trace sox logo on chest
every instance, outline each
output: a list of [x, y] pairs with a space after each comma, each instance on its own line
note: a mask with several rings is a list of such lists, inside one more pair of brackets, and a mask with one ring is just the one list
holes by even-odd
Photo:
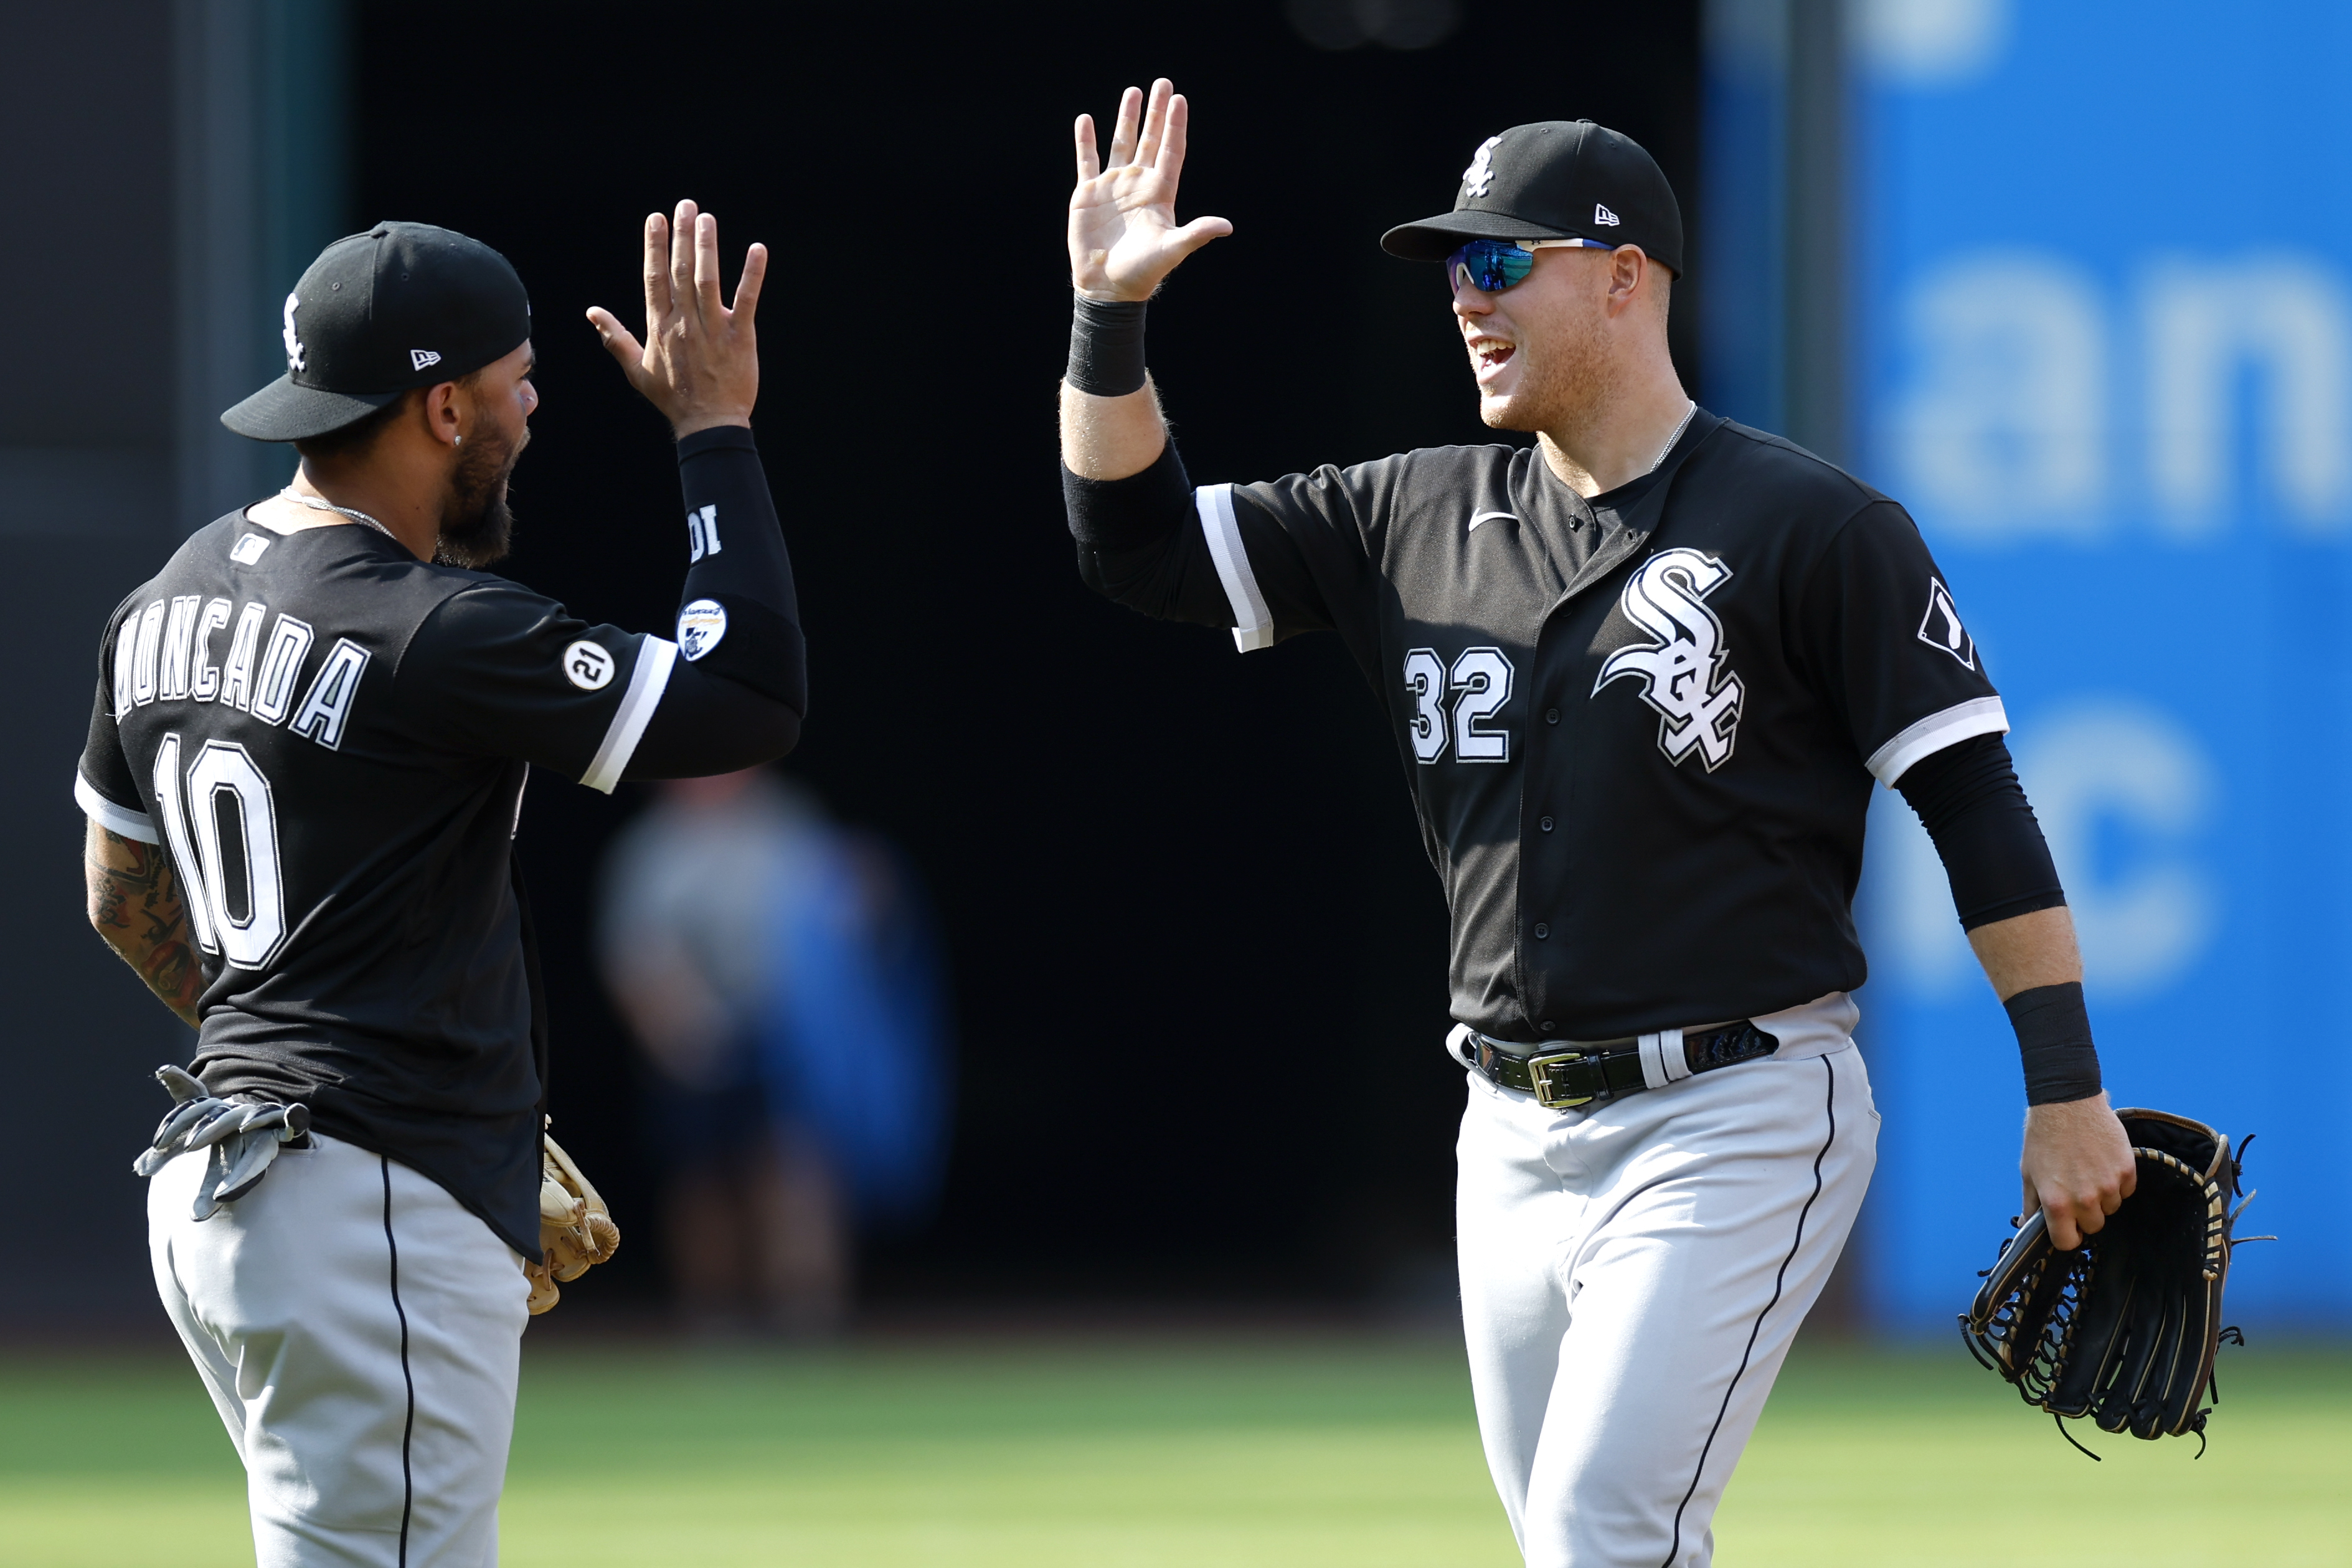
[[1621, 595], [1620, 611], [1654, 640], [1618, 649], [1604, 663], [1593, 689], [1595, 697], [1611, 682], [1631, 676], [1643, 681], [1643, 700], [1661, 715], [1657, 742], [1663, 753], [1676, 766], [1696, 751], [1711, 773], [1732, 756], [1745, 691], [1738, 676], [1730, 670], [1722, 623], [1705, 600], [1734, 574], [1720, 560], [1687, 547], [1663, 551], [1635, 571]]

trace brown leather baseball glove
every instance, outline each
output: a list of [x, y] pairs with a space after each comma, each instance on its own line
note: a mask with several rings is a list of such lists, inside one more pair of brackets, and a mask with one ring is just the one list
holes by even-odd
[[557, 1304], [561, 1294], [556, 1282], [571, 1282], [592, 1266], [609, 1260], [617, 1250], [619, 1232], [600, 1195], [575, 1163], [551, 1136], [542, 1134], [541, 1259], [522, 1265], [531, 1287], [528, 1308], [531, 1315], [542, 1314]]

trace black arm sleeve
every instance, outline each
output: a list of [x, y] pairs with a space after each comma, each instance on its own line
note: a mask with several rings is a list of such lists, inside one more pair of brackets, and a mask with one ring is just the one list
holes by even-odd
[[1197, 521], [1192, 484], [1171, 437], [1158, 460], [1140, 473], [1116, 480], [1089, 480], [1062, 468], [1066, 509], [1082, 577], [1098, 594], [1150, 616], [1223, 627], [1234, 626], [1234, 611]]
[[[1963, 928], [1968, 930], [2065, 903], [2050, 850], [2018, 781], [2005, 743], [1997, 733], [1971, 737], [1922, 758], [1903, 773], [1895, 785], [1918, 815], [1944, 862]], [[2018, 992], [2004, 1003], [2020, 1044], [2029, 1104], [2073, 1101], [2099, 1093], [2102, 1077], [2079, 982]]]
[[[698, 432], [678, 442], [677, 454], [688, 515], [689, 554], [678, 628], [679, 651], [662, 697], [622, 776], [636, 779], [694, 776], [739, 769], [783, 755], [796, 744], [807, 703], [805, 650], [791, 564], [752, 432], [731, 425]], [[708, 641], [711, 604], [723, 614], [721, 636]]]
[[2010, 753], [2000, 734], [1981, 734], [1964, 740], [1919, 760], [1903, 773], [1895, 785], [1920, 817], [1946, 868], [1958, 917], [1965, 930], [2066, 903], [2048, 846], [2016, 776]]

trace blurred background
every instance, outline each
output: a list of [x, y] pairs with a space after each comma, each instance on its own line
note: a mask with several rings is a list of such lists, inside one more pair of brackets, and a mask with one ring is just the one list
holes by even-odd
[[[504, 250], [532, 289], [543, 402], [516, 486], [516, 576], [594, 619], [666, 626], [677, 595], [676, 476], [659, 419], [627, 391], [581, 316], [593, 303], [636, 320], [638, 223], [686, 195], [719, 215], [731, 269], [752, 238], [772, 247], [759, 434], [800, 574], [816, 706], [788, 768], [717, 798], [539, 784], [521, 829], [553, 994], [556, 1131], [598, 1181], [632, 1241], [547, 1323], [820, 1334], [847, 1324], [1157, 1314], [1442, 1321], [1452, 1310], [1451, 1151], [1461, 1079], [1442, 1059], [1445, 917], [1371, 693], [1332, 638], [1238, 659], [1223, 634], [1145, 623], [1083, 589], [1062, 524], [1051, 426], [1066, 341], [1068, 121], [1167, 73], [1194, 106], [1182, 210], [1235, 223], [1154, 309], [1152, 361], [1196, 477], [1249, 479], [1486, 435], [1434, 273], [1382, 256], [1382, 228], [1445, 206], [1477, 142], [1516, 121], [1591, 116], [1643, 142], [1677, 187], [1692, 237], [1676, 361], [1704, 405], [1821, 450], [1913, 509], [2011, 705], [2018, 764], [2065, 871], [2113, 1093], [2263, 1135], [2249, 1172], [2278, 1244], [2245, 1255], [2231, 1301], [2251, 1326], [2352, 1327], [2352, 1236], [2336, 1196], [2352, 1038], [2334, 986], [2352, 929], [2352, 852], [2338, 824], [2352, 695], [2352, 230], [2351, 15], [2325, 0], [2042, 5], [2022, 0], [1201, 1], [1177, 8], [481, 2], [439, 13], [378, 0], [22, 0], [6, 5], [0, 185], [18, 238], [0, 251], [15, 347], [0, 397], [0, 528], [13, 569], [0, 664], [19, 673], [0, 833], [14, 894], [0, 908], [0, 1076], [48, 1110], [0, 1139], [0, 1183], [18, 1193], [0, 1331], [160, 1335], [131, 1162], [163, 1106], [147, 1073], [193, 1043], [81, 924], [79, 815], [69, 795], [104, 615], [184, 533], [284, 481], [289, 454], [228, 436], [217, 412], [280, 370], [279, 301], [324, 242], [386, 216], [451, 226]], [[2019, 1073], [2006, 1022], [1966, 953], [1932, 850], [1885, 791], [1869, 852], [1864, 1041], [1887, 1120], [1876, 1193], [1824, 1317], [1890, 1336], [1948, 1331], [2012, 1208]], [[645, 845], [692, 844], [703, 812], [752, 814], [766, 848], [731, 884], [761, 940], [722, 952], [661, 910]], [[866, 1043], [870, 1072], [820, 1083], [795, 1041], [829, 1029]], [[727, 1278], [696, 1278], [664, 1236], [752, 1237]], [[1318, 1041], [1331, 1069], [1303, 1086], [1258, 1067], [1268, 1042]]]

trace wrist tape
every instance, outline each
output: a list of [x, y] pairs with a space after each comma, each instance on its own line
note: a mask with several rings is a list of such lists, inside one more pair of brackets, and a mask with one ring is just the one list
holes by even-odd
[[2068, 983], [2032, 988], [2013, 994], [2004, 1005], [2017, 1036], [2022, 1059], [2029, 1106], [2083, 1100], [2099, 1093], [2103, 1086], [2080, 983]]
[[1074, 314], [1066, 383], [1076, 390], [1097, 396], [1115, 397], [1129, 395], [1145, 386], [1144, 325], [1147, 301], [1102, 301], [1074, 295]]

